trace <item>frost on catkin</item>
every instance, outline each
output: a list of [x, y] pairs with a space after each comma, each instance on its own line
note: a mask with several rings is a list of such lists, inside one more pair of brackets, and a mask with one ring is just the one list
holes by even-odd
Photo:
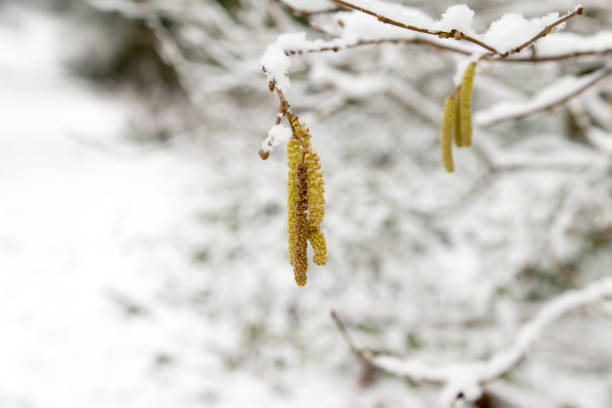
[[461, 136], [460, 134], [461, 146], [468, 147], [472, 145], [472, 119], [471, 102], [473, 90], [473, 82], [476, 64], [471, 62], [464, 73], [460, 89], [459, 98], [459, 108], [460, 126]]
[[452, 152], [453, 132], [453, 128], [455, 125], [455, 115], [456, 105], [455, 100], [456, 96], [450, 96], [446, 98], [444, 105], [444, 110], [440, 133], [440, 141], [441, 155], [443, 163], [447, 172], [454, 172], [454, 166]]

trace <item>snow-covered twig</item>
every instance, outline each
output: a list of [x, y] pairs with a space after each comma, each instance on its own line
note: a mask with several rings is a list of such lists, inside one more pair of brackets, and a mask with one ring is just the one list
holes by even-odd
[[473, 362], [457, 363], [439, 366], [426, 363], [417, 359], [403, 359], [399, 357], [390, 355], [376, 355], [370, 351], [358, 347], [351, 338], [343, 322], [336, 313], [332, 311], [332, 318], [352, 351], [361, 359], [369, 365], [394, 375], [409, 378], [413, 381], [443, 385], [442, 401], [449, 404], [458, 399], [465, 399], [473, 402], [482, 395], [483, 386], [500, 378], [516, 367], [526, 356], [530, 348], [543, 334], [545, 328], [571, 311], [612, 297], [612, 278], [608, 277], [593, 283], [579, 290], [569, 291], [546, 303], [531, 321], [521, 328], [511, 346], [504, 350], [497, 353], [485, 362]]
[[609, 64], [594, 73], [581, 78], [567, 77], [561, 79], [551, 86], [544, 89], [529, 101], [513, 102], [502, 102], [486, 110], [475, 113], [475, 124], [481, 128], [486, 128], [505, 121], [523, 118], [538, 113], [553, 109], [566, 103], [571, 99], [585, 91], [603, 79], [612, 74], [612, 65]]
[[564, 23], [575, 16], [583, 14], [584, 10], [582, 6], [576, 6], [574, 11], [569, 13], [556, 21], [550, 24], [545, 27], [536, 35], [522, 44], [504, 54], [503, 57], [508, 55], [520, 53], [524, 49], [535, 43], [538, 40], [551, 33], [554, 29], [556, 27]]
[[464, 40], [475, 44], [495, 54], [502, 55], [495, 48], [490, 45], [459, 30], [453, 29], [449, 31], [443, 30], [435, 30], [416, 26], [398, 21], [366, 8], [359, 6], [347, 1], [341, 0], [332, 0], [339, 5], [347, 7], [375, 17], [380, 22], [413, 31], [436, 36], [440, 38], [454, 38], [458, 40]]

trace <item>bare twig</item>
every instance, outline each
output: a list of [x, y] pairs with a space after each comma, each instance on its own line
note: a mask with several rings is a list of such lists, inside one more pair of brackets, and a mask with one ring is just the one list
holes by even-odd
[[[388, 38], [373, 40], [361, 40], [351, 43], [340, 45], [336, 43], [328, 45], [324, 45], [318, 48], [306, 49], [289, 49], [284, 52], [288, 55], [295, 55], [330, 51], [337, 52], [344, 49], [348, 49], [371, 45], [390, 44], [409, 44], [420, 45], [467, 56], [472, 55], [469, 51], [444, 44], [440, 42], [423, 39]], [[490, 55], [485, 55], [481, 58], [491, 62], [502, 63], [542, 63], [558, 61], [586, 56], [604, 55], [612, 53], [612, 47], [604, 49], [576, 51], [563, 54], [551, 55], [547, 56], [525, 57], [494, 58]]]
[[496, 62], [523, 63], [538, 63], [559, 61], [567, 59], [576, 58], [584, 56], [603, 55], [608, 54], [612, 52], [612, 48], [606, 48], [608, 49], [596, 50], [591, 50], [571, 52], [570, 53], [538, 57], [526, 57], [504, 58], [484, 58], [490, 61]]
[[422, 45], [465, 55], [472, 55], [468, 51], [457, 48], [436, 42], [423, 39], [387, 38], [389, 39], [367, 40], [360, 40], [354, 43], [349, 43], [340, 45], [336, 43], [328, 45], [324, 45], [319, 48], [311, 49], [295, 49], [285, 50], [286, 55], [291, 55], [311, 53], [331, 51], [337, 52], [342, 49], [347, 49], [370, 45], [377, 45], [386, 43], [393, 44], [409, 44]]
[[347, 344], [352, 352], [358, 357], [365, 363], [371, 366], [376, 367], [374, 357], [370, 351], [357, 347], [348, 333], [345, 325], [336, 312], [332, 310], [330, 314], [333, 320], [341, 334], [344, 340]]

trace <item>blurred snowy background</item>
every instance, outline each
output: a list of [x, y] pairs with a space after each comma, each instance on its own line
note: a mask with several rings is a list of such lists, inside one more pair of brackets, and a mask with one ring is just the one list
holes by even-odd
[[[329, 264], [310, 268], [308, 286], [297, 288], [286, 258], [286, 160], [282, 147], [263, 162], [256, 153], [275, 117], [278, 101], [269, 91], [258, 60], [267, 45], [283, 32], [306, 31], [312, 39], [323, 35], [307, 23], [327, 25], [326, 16], [300, 17], [269, 0], [19, 0], [0, 3], [0, 408], [139, 407], [217, 407], [384, 408], [437, 406], [439, 389], [368, 370], [349, 350], [329, 316], [333, 308], [343, 317], [360, 345], [441, 363], [485, 358], [510, 343], [515, 333], [547, 300], [612, 272], [612, 127], [608, 97], [612, 81], [606, 79], [556, 111], [475, 131], [475, 149], [456, 152], [456, 173], [447, 175], [439, 160], [438, 133], [443, 98], [451, 91], [456, 61], [447, 53], [414, 45], [390, 44], [294, 57], [289, 98], [294, 111], [309, 125], [322, 160], [328, 205], [324, 225], [329, 247]], [[489, 387], [511, 407], [612, 407], [612, 307], [606, 304], [575, 312], [547, 329], [522, 365]], [[474, 110], [502, 101], [522, 101], [564, 75], [583, 76], [601, 67], [611, 57], [601, 55], [544, 64], [491, 64], [475, 78]], [[575, 7], [569, 0], [526, 1], [474, 0], [467, 4], [476, 11], [475, 25], [482, 30], [504, 13], [517, 11], [530, 18]], [[608, 0], [587, 0], [584, 15], [569, 22], [567, 30], [588, 35], [611, 28], [612, 8]], [[408, 0], [402, 1], [437, 18], [452, 2]]]

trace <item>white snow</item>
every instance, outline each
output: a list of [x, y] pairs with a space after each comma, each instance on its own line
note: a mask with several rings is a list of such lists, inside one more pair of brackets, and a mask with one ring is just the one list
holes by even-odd
[[472, 25], [475, 12], [466, 5], [464, 4], [450, 6], [444, 13], [443, 13], [440, 20], [436, 26], [439, 30], [450, 31], [454, 29], [461, 31], [469, 35], [475, 34]]
[[269, 81], [274, 81], [279, 89], [286, 93], [290, 86], [290, 82], [288, 74], [290, 66], [290, 57], [286, 55], [286, 51], [291, 50], [298, 50], [306, 52], [313, 49], [317, 49], [324, 46], [330, 46], [341, 45], [342, 41], [307, 40], [304, 32], [290, 33], [280, 35], [277, 40], [269, 45], [260, 59], [260, 62], [263, 67]]
[[[377, 17], [358, 11], [336, 13], [334, 18], [341, 26], [339, 37], [329, 40], [308, 40], [303, 32], [298, 33], [282, 34], [268, 46], [260, 60], [269, 81], [276, 81], [278, 87], [285, 93], [289, 87], [290, 52], [303, 53], [320, 49], [342, 49], [362, 42], [423, 39], [451, 46], [472, 53], [468, 60], [473, 61], [488, 50], [468, 41], [458, 42], [451, 38], [441, 38], [377, 21]], [[475, 12], [465, 4], [449, 6], [438, 21], [418, 9], [398, 4], [375, 0], [360, 0], [352, 2], [357, 6], [390, 18], [404, 24], [428, 30], [432, 32], [458, 30], [486, 43], [502, 53], [517, 47], [536, 35], [546, 27], [559, 19], [559, 13], [550, 13], [545, 16], [528, 19], [517, 13], [509, 13], [492, 22], [485, 33], [479, 34], [472, 28]], [[597, 36], [581, 42], [585, 38], [575, 37], [568, 37], [572, 46], [563, 45], [564, 52], [581, 49], [602, 49], [610, 46], [610, 35], [603, 33]], [[561, 48], [562, 40], [548, 40], [543, 44], [542, 55], [548, 55]], [[565, 22], [554, 27], [555, 32], [565, 28]], [[462, 72], [467, 61], [459, 62], [458, 71]], [[455, 77], [455, 84], [460, 77], [459, 72]]]
[[[519, 14], [513, 13], [508, 13], [492, 23], [486, 33], [482, 37], [484, 41], [492, 46], [502, 53], [510, 50], [522, 44], [536, 35], [546, 27], [559, 19], [559, 13], [551, 13], [543, 17], [528, 19]], [[564, 29], [565, 23], [556, 26], [556, 30]]]
[[274, 147], [287, 143], [292, 136], [291, 129], [281, 124], [271, 126], [268, 132], [268, 136], [262, 141], [261, 149], [265, 152], [271, 152]]

